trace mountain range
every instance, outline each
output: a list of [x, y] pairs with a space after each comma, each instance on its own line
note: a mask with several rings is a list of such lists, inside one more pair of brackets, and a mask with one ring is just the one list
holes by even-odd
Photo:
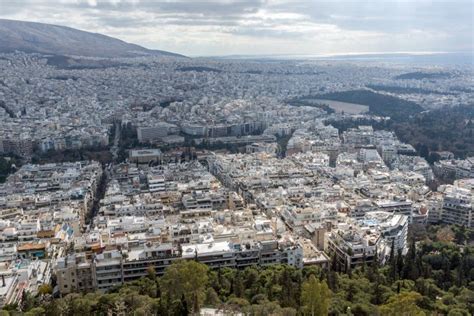
[[118, 39], [101, 34], [88, 32], [68, 27], [41, 23], [0, 19], [0, 52], [6, 53], [10, 52], [19, 51], [30, 53], [37, 53], [59, 55], [112, 58], [117, 57], [156, 56], [166, 56], [183, 57], [185, 56], [161, 50], [151, 50], [135, 44], [128, 43]]

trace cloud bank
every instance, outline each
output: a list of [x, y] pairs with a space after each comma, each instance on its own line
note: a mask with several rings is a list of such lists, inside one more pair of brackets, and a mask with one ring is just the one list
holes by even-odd
[[426, 51], [472, 51], [474, 47], [473, 36], [474, 3], [470, 0], [397, 0], [358, 0], [227, 0], [213, 1], [187, 0], [165, 1], [143, 0], [0, 0], [0, 18], [14, 19], [63, 25], [112, 36], [150, 48], [168, 50], [192, 56], [203, 55], [260, 54], [336, 54], [377, 52]]

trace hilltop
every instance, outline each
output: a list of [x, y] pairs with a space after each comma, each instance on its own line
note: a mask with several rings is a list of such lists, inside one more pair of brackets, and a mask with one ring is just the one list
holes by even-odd
[[45, 54], [110, 58], [117, 57], [131, 57], [147, 55], [185, 57], [181, 55], [165, 51], [148, 49], [138, 45], [125, 42], [121, 40], [101, 34], [88, 32], [68, 27], [41, 23], [0, 19], [0, 52], [8, 53], [6, 52], [22, 51], [30, 53], [41, 53]]

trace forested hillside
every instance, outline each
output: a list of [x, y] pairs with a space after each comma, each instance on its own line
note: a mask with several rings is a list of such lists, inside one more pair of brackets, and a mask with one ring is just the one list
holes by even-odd
[[409, 142], [419, 150], [420, 155], [431, 161], [436, 160], [435, 156], [430, 156], [430, 152], [443, 151], [451, 151], [458, 157], [462, 158], [474, 155], [474, 105], [465, 105], [467, 106], [448, 107], [430, 111], [425, 113], [421, 113], [409, 120], [404, 122], [395, 122], [392, 127], [402, 141]]

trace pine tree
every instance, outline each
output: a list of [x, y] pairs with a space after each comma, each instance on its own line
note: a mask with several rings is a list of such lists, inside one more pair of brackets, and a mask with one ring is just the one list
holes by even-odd
[[337, 274], [335, 271], [329, 270], [327, 274], [327, 283], [331, 291], [337, 291], [338, 286], [337, 281]]
[[362, 266], [361, 270], [363, 274], [364, 273], [365, 274], [367, 266], [366, 255], [365, 248], [363, 252], [362, 262]]
[[336, 291], [337, 287], [337, 276], [336, 272], [338, 267], [338, 263], [335, 252], [332, 256], [331, 261], [331, 267], [328, 272], [327, 275], [327, 282], [329, 286], [332, 291]]
[[395, 253], [395, 243], [393, 239], [392, 241], [391, 249], [390, 253], [389, 264], [390, 269], [389, 272], [389, 276], [392, 281], [395, 281], [397, 278], [397, 259]]
[[318, 316], [323, 315], [328, 315], [329, 306], [331, 293], [325, 281], [321, 282], [312, 274], [307, 281], [303, 283], [301, 296], [302, 310], [304, 315]]
[[377, 273], [375, 276], [375, 283], [373, 287], [373, 303], [377, 305], [378, 305], [383, 302], [382, 297], [382, 291], [380, 290], [381, 284], [381, 279], [379, 274]]
[[418, 268], [416, 265], [416, 247], [415, 242], [416, 241], [412, 240], [407, 254], [405, 258], [405, 263], [403, 267], [403, 278], [408, 279], [415, 280], [417, 279], [419, 274], [418, 272]]
[[349, 287], [347, 291], [347, 295], [346, 297], [347, 301], [352, 302], [353, 302], [354, 297], [354, 293], [355, 293], [357, 289], [356, 288], [354, 282], [350, 282]]
[[242, 275], [240, 271], [237, 271], [233, 279], [233, 283], [232, 281], [233, 287], [233, 293], [238, 297], [243, 297], [245, 288], [244, 289], [244, 285]]
[[390, 252], [389, 263], [391, 264], [393, 264], [391, 263], [395, 261], [395, 241], [393, 238], [392, 240]]
[[379, 266], [378, 253], [376, 249], [375, 252], [372, 263], [369, 269], [368, 268], [367, 278], [372, 282], [374, 282], [378, 276], [379, 272]]
[[418, 279], [422, 274], [424, 268], [423, 267], [423, 263], [421, 255], [419, 256], [417, 256], [415, 260], [415, 268], [413, 274], [414, 272], [413, 278], [414, 276], [414, 280]]
[[448, 290], [451, 285], [452, 281], [452, 278], [450, 266], [450, 262], [448, 258], [444, 256], [443, 257], [443, 288], [444, 290]]
[[282, 307], [296, 307], [296, 305], [293, 298], [293, 294], [294, 290], [290, 272], [288, 267], [286, 265], [282, 273], [280, 283], [282, 287]]
[[470, 270], [469, 267], [468, 259], [470, 254], [468, 249], [470, 248], [466, 247], [463, 252], [459, 265], [456, 270], [457, 286], [462, 286], [466, 284], [470, 278], [469, 277]]
[[402, 273], [404, 265], [404, 258], [402, 254], [402, 250], [400, 247], [397, 252], [397, 258], [396, 263], [397, 271], [397, 275], [400, 276], [402, 275]]

